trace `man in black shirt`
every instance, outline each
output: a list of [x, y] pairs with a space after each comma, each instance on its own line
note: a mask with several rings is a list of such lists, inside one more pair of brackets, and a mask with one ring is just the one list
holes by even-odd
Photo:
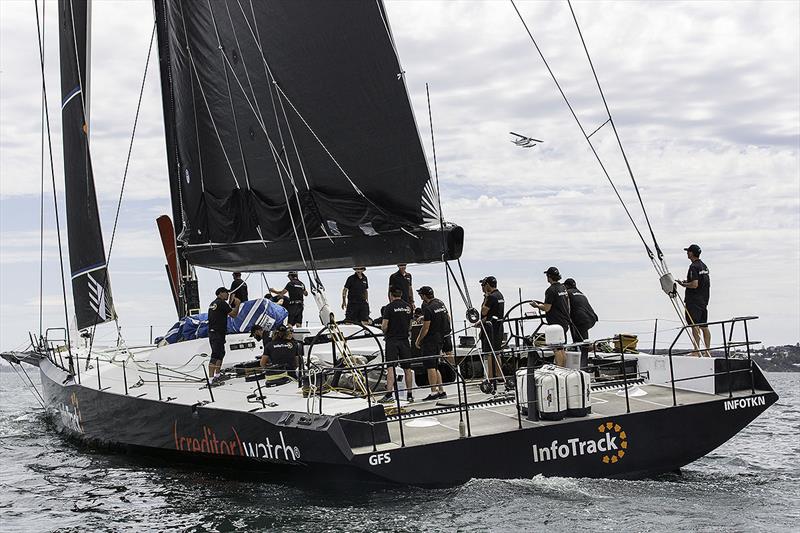
[[260, 361], [260, 366], [264, 368], [271, 364], [273, 369], [288, 372], [290, 376], [297, 378], [296, 368], [302, 363], [303, 349], [302, 344], [293, 338], [293, 331], [291, 327], [281, 325], [275, 331], [271, 340], [265, 343], [264, 347], [264, 351]]
[[431, 387], [431, 394], [424, 399], [424, 401], [443, 399], [447, 397], [442, 385], [442, 378], [437, 366], [443, 347], [443, 338], [450, 332], [449, 315], [446, 308], [442, 302], [434, 297], [434, 290], [428, 286], [423, 286], [417, 291], [423, 302], [423, 324], [415, 343], [416, 347], [422, 351], [424, 369], [426, 368], [428, 380]]
[[[409, 304], [402, 299], [402, 292], [400, 288], [394, 287], [390, 290], [390, 303], [382, 308], [382, 315], [381, 328], [384, 334], [385, 342], [385, 362], [390, 363], [399, 361], [404, 371], [407, 387], [410, 387], [413, 382], [413, 372], [410, 364], [406, 360], [411, 357], [411, 349], [409, 335], [411, 320], [413, 312]], [[395, 387], [395, 369], [393, 364], [387, 367], [387, 377], [386, 394], [379, 401], [383, 403], [394, 401], [393, 394]], [[412, 402], [413, 398], [412, 390], [407, 391], [407, 401]]]
[[248, 301], [248, 289], [245, 281], [241, 279], [241, 273], [239, 272], [232, 273], [233, 281], [229, 292], [233, 294], [240, 302]]
[[[695, 349], [699, 350], [700, 344], [700, 333], [702, 330], [705, 347], [705, 355], [710, 357], [711, 334], [709, 329], [706, 325], [694, 326], [696, 324], [704, 324], [709, 321], [707, 307], [710, 296], [710, 276], [708, 267], [700, 260], [701, 248], [696, 244], [692, 244], [687, 248], [683, 249], [687, 252], [687, 257], [691, 262], [685, 281], [678, 280], [679, 284], [686, 288], [684, 301], [687, 325], [692, 325]], [[699, 356], [699, 352], [695, 350], [694, 355]]]
[[498, 357], [502, 346], [504, 309], [504, 298], [502, 294], [497, 288], [497, 279], [493, 276], [488, 276], [479, 281], [484, 295], [484, 300], [481, 309], [481, 320], [478, 326], [480, 328], [482, 349], [487, 358], [488, 379], [502, 378], [501, 362]]
[[284, 300], [284, 305], [288, 312], [288, 325], [301, 328], [303, 319], [304, 298], [308, 293], [302, 281], [300, 282], [297, 271], [292, 271], [288, 273], [289, 281], [283, 290], [279, 290], [271, 288], [269, 293], [282, 297], [288, 295]]
[[211, 348], [211, 356], [209, 364], [209, 374], [212, 378], [212, 381], [219, 379], [219, 373], [225, 353], [225, 342], [227, 330], [227, 317], [237, 317], [241, 301], [233, 295], [232, 300], [232, 305], [228, 304], [229, 293], [228, 289], [224, 287], [220, 287], [215, 291], [216, 299], [209, 305], [208, 312], [209, 340]]
[[[586, 342], [589, 338], [589, 331], [596, 323], [598, 318], [587, 298], [581, 291], [577, 289], [575, 279], [569, 278], [564, 282], [568, 295], [570, 307], [570, 330], [573, 343]], [[588, 361], [589, 345], [583, 345], [580, 347], [581, 353], [581, 360], [580, 366], [583, 371], [588, 367]]]
[[342, 293], [342, 309], [345, 310], [345, 320], [351, 322], [365, 325], [369, 325], [368, 281], [364, 273], [367, 268], [361, 267], [354, 267], [355, 273], [348, 277], [345, 283]]
[[413, 310], [415, 306], [413, 294], [412, 276], [406, 269], [406, 264], [398, 264], [398, 271], [392, 274], [389, 278], [389, 298], [391, 302], [391, 291], [394, 286], [402, 290], [401, 299], [409, 304]]
[[[541, 311], [545, 312], [548, 324], [555, 324], [561, 326], [564, 330], [564, 337], [566, 340], [566, 333], [569, 327], [570, 321], [570, 309], [568, 293], [566, 287], [560, 283], [561, 277], [559, 271], [556, 267], [550, 267], [544, 272], [550, 285], [545, 293], [545, 302], [532, 301], [531, 305]], [[554, 348], [555, 362], [557, 366], [565, 367], [566, 363], [566, 354], [563, 347]]]

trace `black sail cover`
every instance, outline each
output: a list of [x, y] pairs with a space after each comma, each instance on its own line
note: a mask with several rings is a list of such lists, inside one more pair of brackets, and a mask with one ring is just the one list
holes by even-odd
[[88, 91], [87, 64], [87, 49], [88, 9], [87, 0], [59, 0], [59, 24], [61, 79], [63, 149], [65, 177], [65, 191], [71, 277], [77, 325], [79, 330], [116, 318], [107, 269], [88, 143], [88, 129], [85, 110]]
[[439, 229], [437, 192], [431, 179], [382, 3], [374, 1], [260, 0], [155, 0], [166, 136], [174, 221], [182, 254], [194, 265], [231, 270], [305, 269], [312, 256], [317, 269], [452, 259], [460, 257], [464, 230], [450, 223]]

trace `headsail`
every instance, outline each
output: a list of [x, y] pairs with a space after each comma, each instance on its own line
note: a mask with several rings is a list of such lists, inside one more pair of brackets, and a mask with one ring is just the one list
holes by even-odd
[[155, 0], [167, 145], [174, 219], [184, 255], [194, 264], [224, 269], [258, 270], [303, 269], [313, 255], [316, 268], [432, 261], [460, 257], [464, 230], [450, 224], [440, 231], [435, 188], [431, 179], [382, 3], [373, 1], [346, 2], [301, 0], [289, 2], [243, 2], [236, 0], [186, 3], [180, 0]]
[[75, 310], [78, 330], [117, 318], [112, 299], [97, 205], [88, 141], [88, 70], [87, 63], [89, 7], [86, 0], [59, 0], [59, 30], [60, 48], [63, 144], [70, 266]]

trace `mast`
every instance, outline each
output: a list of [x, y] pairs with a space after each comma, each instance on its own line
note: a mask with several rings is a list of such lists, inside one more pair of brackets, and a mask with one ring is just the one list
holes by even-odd
[[89, 148], [88, 95], [89, 83], [89, 6], [87, 0], [59, 0], [59, 32], [61, 76], [63, 152], [64, 156], [65, 190], [70, 267], [77, 327], [83, 329], [105, 322], [116, 319], [111, 292], [98, 209]]

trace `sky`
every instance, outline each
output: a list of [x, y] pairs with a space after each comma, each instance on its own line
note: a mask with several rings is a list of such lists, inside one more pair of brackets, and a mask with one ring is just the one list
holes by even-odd
[[[800, 342], [800, 2], [573, 2], [573, 6], [666, 261], [675, 277], [684, 280], [688, 264], [683, 247], [698, 242], [711, 273], [710, 321], [756, 314], [749, 336], [770, 345]], [[466, 228], [463, 264], [473, 304], [480, 301], [478, 279], [494, 274], [508, 301], [544, 297], [544, 270], [554, 264], [587, 294], [601, 320], [591, 333], [595, 339], [620, 333], [638, 333], [648, 347], [658, 318], [658, 347], [668, 347], [679, 323], [642, 246], [509, 2], [441, 2], [388, 0], [387, 9], [425, 149], [433, 169], [425, 87], [429, 83], [444, 217]], [[23, 348], [30, 332], [49, 327], [63, 327], [65, 322], [49, 163], [42, 166], [41, 89], [34, 5], [28, 1], [0, 1], [0, 350]], [[132, 345], [164, 332], [175, 320], [155, 218], [170, 211], [158, 72], [151, 63], [110, 263], [112, 287], [123, 338]], [[93, 9], [91, 94], [92, 154], [105, 240], [108, 249], [153, 21], [151, 1], [96, 0]], [[521, 12], [588, 132], [607, 119], [566, 2], [517, 2]], [[45, 52], [55, 178], [64, 241], [65, 231], [55, 0], [45, 3]], [[606, 126], [593, 137], [613, 179], [638, 223], [643, 218], [610, 129]], [[425, 283], [446, 296], [443, 265], [409, 265], [417, 287]], [[369, 269], [374, 315], [382, 303], [391, 267]], [[200, 270], [200, 289], [204, 304], [231, 274]], [[346, 270], [322, 273], [333, 307], [337, 307]], [[530, 150], [511, 144], [510, 130], [545, 141]], [[40, 292], [40, 190], [44, 182], [43, 284]], [[255, 273], [247, 279], [253, 295], [265, 289], [264, 278]], [[117, 337], [113, 324], [99, 328], [98, 339], [109, 342]], [[283, 286], [285, 273], [266, 273], [269, 286]], [[454, 293], [453, 316], [462, 317], [464, 306]], [[307, 300], [306, 318], [315, 314], [313, 301]]]

